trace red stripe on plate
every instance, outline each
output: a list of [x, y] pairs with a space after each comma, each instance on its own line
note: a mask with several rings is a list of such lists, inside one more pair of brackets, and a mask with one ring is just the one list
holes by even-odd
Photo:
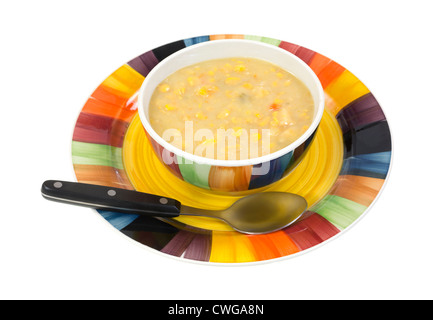
[[313, 51], [304, 47], [298, 45], [283, 41], [282, 40], [279, 46], [280, 47], [294, 54], [306, 63], [309, 64], [311, 60], [312, 60], [316, 53], [316, 52]]
[[307, 212], [303, 218], [292, 226], [290, 226], [283, 230], [295, 243], [301, 250], [304, 250], [314, 246], [330, 238], [340, 232], [335, 226], [321, 216], [316, 213], [312, 212]]
[[92, 143], [109, 145], [117, 147], [122, 147], [125, 134], [130, 123], [109, 117], [81, 112], [79, 116], [76, 125], [73, 136], [73, 140], [76, 141]]

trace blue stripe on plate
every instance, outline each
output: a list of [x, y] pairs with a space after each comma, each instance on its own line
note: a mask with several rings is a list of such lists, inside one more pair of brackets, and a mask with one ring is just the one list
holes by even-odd
[[210, 40], [210, 37], [208, 36], [200, 36], [196, 37], [190, 38], [184, 40], [185, 46], [190, 46], [198, 43], [205, 42]]
[[391, 151], [387, 151], [389, 152], [384, 152], [352, 156], [344, 160], [342, 169], [340, 174], [347, 174], [364, 176], [369, 177], [385, 179], [389, 169], [391, 158]]
[[127, 226], [140, 216], [139, 215], [131, 214], [126, 214], [109, 211], [101, 210], [97, 210], [99, 214], [118, 230], [121, 230]]

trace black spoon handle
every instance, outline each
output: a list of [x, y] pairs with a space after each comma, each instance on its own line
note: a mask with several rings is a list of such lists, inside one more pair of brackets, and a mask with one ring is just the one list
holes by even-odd
[[47, 180], [42, 185], [41, 191], [43, 196], [47, 199], [64, 203], [117, 212], [162, 217], [177, 217], [180, 213], [181, 204], [179, 201], [165, 197], [134, 191], [124, 189], [74, 182], [70, 182], [58, 180]]

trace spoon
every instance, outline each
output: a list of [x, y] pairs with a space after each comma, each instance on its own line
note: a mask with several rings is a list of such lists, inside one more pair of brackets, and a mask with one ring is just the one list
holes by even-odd
[[249, 234], [260, 234], [273, 232], [281, 229], [295, 222], [307, 208], [307, 202], [302, 196], [283, 192], [267, 192], [251, 194], [236, 201], [229, 208], [222, 210], [208, 210], [185, 206], [175, 199], [129, 190], [89, 184], [56, 180], [48, 180], [43, 183], [41, 191], [44, 198], [65, 203], [124, 213], [171, 218], [183, 215], [209, 217], [222, 220], [239, 232]]

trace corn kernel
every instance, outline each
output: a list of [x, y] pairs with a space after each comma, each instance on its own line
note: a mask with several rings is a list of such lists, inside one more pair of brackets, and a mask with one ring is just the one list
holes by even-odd
[[234, 84], [238, 83], [241, 79], [240, 79], [237, 77], [227, 77], [225, 83], [228, 84]]
[[273, 119], [271, 122], [271, 126], [275, 127], [279, 125], [279, 121], [277, 119]]
[[208, 94], [208, 89], [207, 91], [206, 87], [201, 87], [197, 92], [197, 94], [203, 96], [207, 96]]
[[284, 86], [288, 86], [291, 85], [291, 80], [287, 80], [284, 82]]
[[195, 114], [196, 119], [197, 118], [202, 120], [207, 119], [207, 115], [206, 117], [201, 111]]
[[261, 138], [261, 134], [259, 133], [255, 133], [251, 135], [251, 140], [256, 142], [260, 140]]
[[240, 80], [240, 78], [236, 77], [227, 77], [225, 81], [226, 84], [228, 84], [232, 85], [238, 83]]
[[310, 116], [306, 113], [305, 112], [301, 114], [300, 117], [302, 117], [302, 118], [307, 120], [310, 119]]
[[227, 63], [224, 65], [224, 71], [227, 72], [231, 71], [233, 70], [233, 66], [231, 64]]
[[198, 79], [196, 78], [198, 77], [196, 77], [191, 76], [187, 78], [187, 80], [190, 86], [192, 86], [196, 84]]
[[171, 104], [167, 104], [164, 106], [167, 111], [171, 111], [176, 109], [177, 108], [173, 105]]
[[253, 93], [256, 97], [261, 98], [265, 97], [265, 96], [269, 95], [270, 92], [268, 90], [258, 87], [257, 87], [253, 89]]
[[238, 72], [242, 72], [246, 70], [246, 67], [244, 65], [240, 64], [241, 65], [236, 65], [234, 69], [234, 71]]
[[167, 84], [161, 84], [159, 87], [159, 91], [162, 92], [168, 92], [170, 90], [170, 86]]
[[222, 111], [217, 115], [218, 120], [219, 119], [223, 119], [229, 116], [230, 115], [230, 111], [227, 109], [226, 109]]
[[239, 124], [240, 123], [240, 119], [235, 117], [233, 117], [232, 119], [231, 117], [231, 122], [234, 124]]
[[279, 72], [275, 74], [277, 75], [276, 76], [281, 79], [285, 76], [280, 72]]
[[178, 88], [175, 92], [175, 94], [179, 96], [183, 96], [185, 92], [185, 88], [183, 86], [182, 88]]
[[215, 143], [215, 139], [205, 139], [201, 144], [204, 145], [209, 144], [213, 143], [211, 144]]
[[219, 87], [214, 85], [210, 85], [212, 86], [208, 86], [207, 89], [209, 93], [217, 92], [219, 89]]
[[242, 86], [246, 89], [248, 89], [249, 90], [253, 88], [253, 85], [250, 83], [244, 83]]
[[270, 120], [270, 117], [267, 117], [265, 118], [259, 122], [259, 126], [262, 127], [263, 127], [269, 124]]
[[235, 128], [235, 129], [232, 134], [232, 135], [236, 137], [240, 137], [243, 133], [244, 129], [240, 128]]

